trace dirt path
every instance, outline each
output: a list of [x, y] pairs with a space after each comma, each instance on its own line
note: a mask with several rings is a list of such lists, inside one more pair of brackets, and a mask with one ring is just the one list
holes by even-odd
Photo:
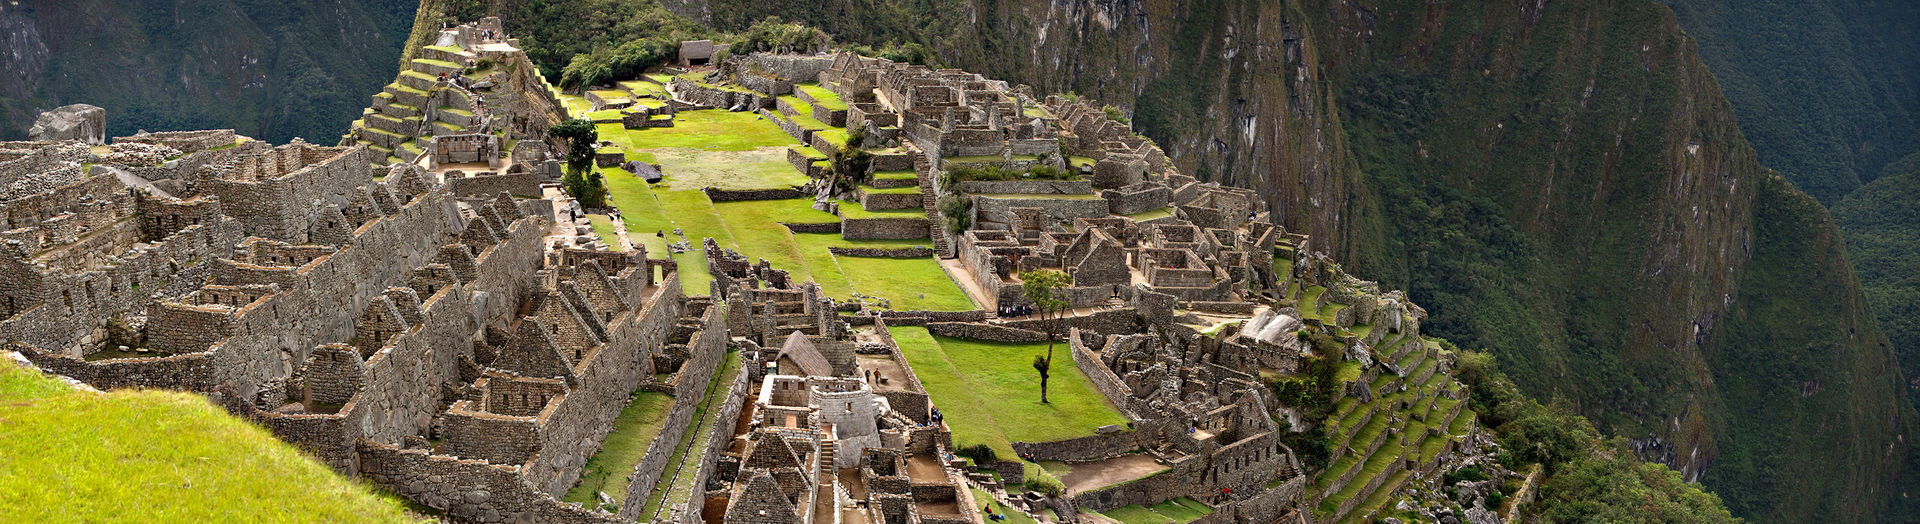
[[1069, 473], [1060, 477], [1069, 494], [1079, 493], [1143, 477], [1169, 468], [1155, 462], [1152, 457], [1144, 454], [1133, 453], [1106, 460], [1072, 465]]

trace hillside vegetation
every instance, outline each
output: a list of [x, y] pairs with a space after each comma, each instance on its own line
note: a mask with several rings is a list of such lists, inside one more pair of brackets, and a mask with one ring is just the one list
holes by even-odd
[[375, 492], [363, 483], [342, 477], [260, 427], [232, 417], [197, 394], [165, 391], [118, 391], [101, 394], [76, 391], [56, 380], [0, 358], [0, 456], [0, 514], [15, 522], [412, 522], [401, 500]]
[[328, 2], [283, 2], [263, 0], [78, 0], [54, 2], [10, 2], [0, 7], [0, 28], [6, 32], [8, 53], [0, 55], [0, 65], [10, 73], [0, 78], [0, 139], [23, 139], [39, 111], [67, 104], [86, 103], [106, 108], [108, 137], [130, 135], [142, 129], [150, 131], [225, 128], [279, 144], [295, 137], [330, 144], [367, 103], [367, 96], [392, 79], [395, 57], [414, 17], [417, 0], [340, 0]]

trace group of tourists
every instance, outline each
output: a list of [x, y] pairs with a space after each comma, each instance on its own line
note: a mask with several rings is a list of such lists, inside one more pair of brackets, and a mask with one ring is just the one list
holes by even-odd
[[998, 307], [998, 315], [1001, 317], [1014, 317], [1032, 315], [1036, 310], [1030, 305], [1021, 304], [1019, 305], [1002, 305]]

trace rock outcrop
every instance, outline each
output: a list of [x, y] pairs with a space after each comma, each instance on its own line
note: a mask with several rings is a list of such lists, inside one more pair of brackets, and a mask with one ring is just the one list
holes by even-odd
[[92, 145], [105, 144], [105, 109], [87, 104], [72, 104], [41, 113], [28, 131], [29, 139], [39, 141], [80, 140]]

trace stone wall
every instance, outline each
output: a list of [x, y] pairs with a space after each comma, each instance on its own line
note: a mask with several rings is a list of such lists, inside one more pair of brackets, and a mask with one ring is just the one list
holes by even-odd
[[1107, 434], [1088, 436], [1058, 441], [1035, 443], [1015, 442], [1011, 445], [1017, 453], [1030, 454], [1034, 461], [1058, 460], [1069, 462], [1082, 462], [1103, 460], [1120, 456], [1129, 452], [1158, 445], [1165, 420], [1156, 420], [1136, 423], [1134, 429]]
[[907, 258], [911, 259], [926, 258], [933, 256], [937, 253], [933, 248], [926, 246], [917, 246], [901, 248], [874, 248], [830, 246], [829, 251], [833, 254], [839, 256], [870, 257], [881, 258]]
[[[606, 343], [588, 354], [584, 363], [575, 367], [578, 378], [574, 389], [565, 396], [552, 416], [542, 424], [540, 453], [525, 468], [527, 478], [550, 493], [564, 493], [576, 480], [587, 459], [599, 449], [614, 420], [640, 385], [653, 375], [652, 356], [668, 341], [683, 305], [678, 287], [663, 288], [659, 289], [662, 298], [656, 298], [639, 313], [629, 312], [616, 318]], [[701, 333], [694, 336], [692, 358], [683, 370], [697, 366], [711, 366], [719, 358], [710, 354], [724, 352], [725, 328], [717, 307], [708, 309]], [[715, 337], [716, 329], [722, 346], [716, 351], [706, 340]]]
[[713, 202], [733, 201], [794, 199], [806, 196], [806, 194], [797, 189], [792, 188], [784, 189], [734, 190], [722, 189], [710, 186], [702, 189]]
[[1014, 180], [1012, 181], [960, 181], [955, 184], [953, 189], [964, 193], [981, 194], [1055, 194], [1088, 195], [1094, 193], [1091, 182], [1082, 180], [1061, 181], [1049, 180]]
[[488, 175], [470, 176], [446, 180], [452, 195], [460, 197], [492, 197], [504, 192], [516, 197], [537, 198], [541, 196], [540, 182], [538, 173], [531, 171]]
[[907, 239], [924, 238], [929, 235], [929, 219], [922, 218], [879, 218], [843, 219], [841, 225], [843, 238], [851, 240], [878, 239]]
[[447, 512], [448, 516], [458, 521], [482, 523], [511, 522], [591, 523], [615, 524], [623, 521], [612, 516], [587, 511], [574, 504], [562, 503], [521, 478], [516, 467], [441, 455], [431, 455], [423, 450], [398, 449], [394, 446], [362, 441], [358, 451], [361, 472], [375, 482], [414, 502]]
[[1022, 343], [1043, 342], [1047, 341], [1047, 334], [1043, 331], [1023, 329], [991, 324], [979, 323], [927, 322], [926, 327], [930, 333], [942, 336], [1008, 343]]
[[327, 148], [295, 143], [254, 155], [244, 156], [215, 168], [206, 187], [223, 202], [223, 212], [241, 222], [249, 234], [292, 243], [305, 243], [319, 203], [346, 204], [349, 191], [356, 187], [372, 183], [369, 154], [365, 147], [345, 148]]
[[703, 522], [702, 513], [704, 506], [704, 486], [709, 484], [723, 452], [727, 449], [734, 436], [740, 413], [745, 407], [750, 388], [754, 386], [750, 380], [751, 370], [744, 366], [736, 370], [733, 377], [715, 377], [729, 382], [726, 395], [714, 421], [715, 425], [706, 443], [696, 443], [704, 446], [704, 455], [697, 470], [691, 480], [691, 485], [698, 487], [679, 514], [684, 517], [683, 523], [696, 524]]
[[1094, 387], [1106, 397], [1108, 401], [1138, 426], [1143, 423], [1147, 416], [1157, 412], [1143, 400], [1134, 396], [1130, 387], [1111, 370], [1099, 357], [1083, 344], [1080, 330], [1072, 327], [1069, 331], [1069, 351], [1075, 365]]
[[808, 55], [776, 54], [756, 52], [743, 57], [743, 60], [776, 77], [796, 82], [816, 81], [821, 73], [832, 66], [834, 60], [831, 55]]
[[1101, 199], [1062, 199], [1037, 196], [1031, 198], [1004, 196], [986, 196], [977, 194], [973, 196], [976, 222], [987, 222], [1010, 224], [1018, 222], [1012, 208], [1034, 207], [1043, 209], [1052, 220], [1063, 221], [1079, 218], [1101, 218], [1110, 216], [1108, 203]]

